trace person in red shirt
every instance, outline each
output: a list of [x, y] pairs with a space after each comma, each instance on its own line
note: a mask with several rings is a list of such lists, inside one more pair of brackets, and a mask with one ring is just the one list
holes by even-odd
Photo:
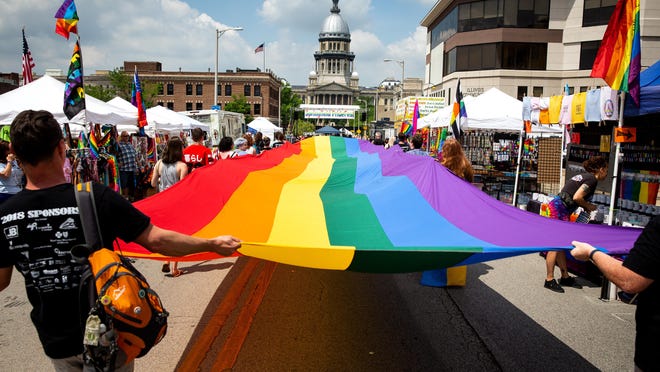
[[194, 128], [192, 131], [193, 144], [185, 148], [183, 153], [184, 161], [188, 166], [190, 173], [196, 168], [208, 165], [212, 158], [212, 151], [204, 145], [204, 132], [199, 128]]

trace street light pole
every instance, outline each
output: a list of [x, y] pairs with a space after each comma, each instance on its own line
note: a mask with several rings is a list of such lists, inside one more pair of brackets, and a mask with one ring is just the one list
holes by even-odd
[[283, 78], [280, 82], [280, 85], [278, 93], [278, 123], [280, 127], [282, 126], [281, 111], [281, 97], [282, 87], [286, 85], [287, 83], [288, 82], [284, 79]]
[[222, 30], [216, 29], [216, 40], [215, 59], [215, 63], [214, 86], [214, 90], [213, 105], [211, 106], [216, 106], [218, 101], [217, 102], [218, 92], [218, 59], [219, 39], [225, 32], [230, 31], [240, 31], [244, 29], [241, 27], [228, 27], [230, 28], [220, 29]]
[[403, 90], [404, 86], [405, 70], [405, 60], [383, 59], [385, 60], [382, 61], [387, 62], [394, 62], [398, 63], [401, 67], [402, 71], [401, 78], [401, 85], [400, 83], [401, 89], [401, 95], [400, 99], [404, 99], [403, 94], [404, 94]]

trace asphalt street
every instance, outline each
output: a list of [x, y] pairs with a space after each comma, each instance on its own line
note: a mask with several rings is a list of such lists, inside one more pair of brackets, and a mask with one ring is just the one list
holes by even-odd
[[[600, 286], [584, 280], [582, 289], [567, 288], [566, 293], [558, 294], [543, 288], [544, 262], [537, 254], [472, 265], [468, 269], [468, 284], [462, 288], [433, 288], [419, 285], [420, 274], [370, 274], [317, 270], [280, 265], [261, 283], [263, 295], [255, 305], [247, 284], [234, 312], [253, 306], [255, 313], [248, 316], [228, 315], [226, 323], [218, 325], [213, 315], [232, 294], [234, 283], [251, 259], [244, 258], [180, 264], [186, 273], [177, 279], [160, 274], [160, 262], [140, 260], [138, 266], [161, 296], [171, 314], [167, 337], [147, 355], [136, 362], [136, 371], [182, 371], [183, 362], [192, 354], [202, 352], [210, 359], [217, 358], [228, 345], [237, 353], [230, 370], [237, 371], [593, 371], [633, 371], [634, 306], [617, 301], [600, 301]], [[15, 272], [11, 286], [0, 294], [0, 371], [51, 370], [28, 318], [29, 308], [19, 275]], [[194, 350], [212, 327], [220, 329], [209, 350]], [[243, 328], [246, 335], [237, 342], [230, 335], [238, 328]], [[197, 369], [204, 371], [213, 370], [208, 362]]]

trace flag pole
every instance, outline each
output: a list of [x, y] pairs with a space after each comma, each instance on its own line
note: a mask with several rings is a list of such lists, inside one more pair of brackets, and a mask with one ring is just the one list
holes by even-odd
[[525, 125], [523, 121], [523, 127], [520, 132], [519, 137], [519, 145], [517, 163], [514, 185], [512, 204], [515, 208], [516, 204], [517, 196], [517, 190], [520, 174], [520, 169], [522, 153], [522, 149], [524, 145], [523, 142], [523, 133], [525, 129], [524, 127]]
[[263, 72], [266, 72], [266, 53], [265, 42], [262, 44], [264, 45], [263, 50]]
[[[608, 224], [613, 226], [614, 218], [614, 209], [616, 201], [616, 188], [617, 184], [619, 167], [620, 147], [620, 143], [616, 142], [614, 162], [613, 172], [612, 177], [611, 198], [610, 202], [608, 218], [609, 219]], [[622, 128], [623, 124], [623, 115], [625, 100], [625, 92], [621, 90], [620, 95], [620, 100], [619, 119], [617, 128]]]

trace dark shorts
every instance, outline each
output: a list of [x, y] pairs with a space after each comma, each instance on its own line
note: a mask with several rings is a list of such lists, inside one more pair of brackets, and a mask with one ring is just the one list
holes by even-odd
[[134, 189], [136, 180], [134, 171], [120, 171], [120, 182], [121, 188], [123, 188]]

